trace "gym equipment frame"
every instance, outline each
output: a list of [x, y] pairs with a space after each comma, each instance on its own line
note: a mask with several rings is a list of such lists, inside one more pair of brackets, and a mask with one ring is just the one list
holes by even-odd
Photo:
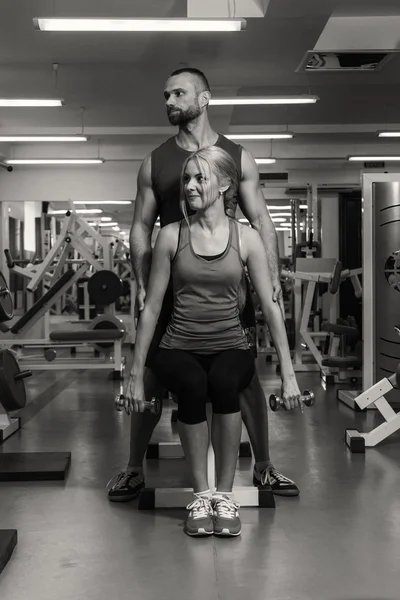
[[[17, 348], [17, 358], [32, 370], [44, 370], [89, 369], [102, 369], [113, 371], [113, 379], [122, 379], [125, 366], [125, 359], [122, 355], [122, 344], [125, 334], [123, 324], [117, 319], [111, 315], [105, 315], [100, 317], [91, 324], [91, 328], [79, 331], [56, 331], [49, 334], [49, 339], [26, 339], [22, 337], [26, 330], [32, 327], [67, 290], [82, 277], [89, 267], [89, 263], [83, 263], [77, 271], [67, 270], [46, 294], [24, 315], [7, 331], [14, 335], [10, 338], [0, 337], [0, 343], [5, 348]], [[80, 361], [73, 358], [64, 358], [50, 362], [44, 362], [43, 357], [32, 357], [22, 355], [22, 348], [33, 347], [45, 348], [85, 346], [95, 344], [101, 352], [106, 344], [107, 346], [103, 359], [93, 358], [86, 358]], [[96, 327], [98, 320], [106, 320], [112, 328], [104, 329]], [[3, 324], [2, 331], [7, 332]]]
[[[400, 321], [400, 286], [398, 282], [399, 266], [398, 260], [400, 244], [399, 239], [400, 205], [400, 174], [390, 173], [364, 173], [362, 177], [363, 245], [363, 390], [369, 390], [377, 382], [382, 380], [395, 371], [400, 360], [400, 342], [393, 327]], [[339, 390], [337, 399], [356, 411], [360, 409], [355, 399], [360, 395], [360, 390]], [[392, 388], [387, 402], [393, 407], [400, 407], [400, 391]], [[369, 410], [378, 408], [373, 402], [364, 408]]]
[[400, 389], [400, 363], [396, 371], [392, 376], [383, 379], [355, 398], [355, 401], [361, 410], [368, 408], [372, 403], [384, 418], [384, 422], [368, 433], [364, 433], [351, 429], [345, 430], [345, 441], [347, 445], [353, 453], [365, 453], [365, 447], [374, 447], [391, 435], [400, 429], [400, 413], [395, 412], [386, 399], [384, 395], [394, 389]]

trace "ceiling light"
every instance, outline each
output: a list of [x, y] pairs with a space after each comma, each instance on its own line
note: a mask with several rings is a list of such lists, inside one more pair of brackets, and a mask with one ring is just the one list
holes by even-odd
[[291, 231], [291, 227], [286, 227], [280, 226], [275, 228], [276, 231]]
[[293, 134], [289, 133], [267, 133], [263, 134], [228, 134], [224, 136], [231, 140], [263, 140], [284, 139], [288, 139], [293, 138]]
[[113, 220], [112, 219], [111, 217], [101, 217], [101, 221], [105, 222], [109, 222]]
[[177, 18], [172, 19], [168, 18], [156, 19], [123, 19], [91, 18], [44, 18], [40, 17], [32, 19], [34, 26], [37, 30], [44, 31], [65, 31], [86, 32], [91, 31], [104, 32], [108, 31], [119, 32], [193, 32], [197, 31], [204, 32], [231, 32], [245, 30], [247, 22], [243, 19], [199, 19]]
[[372, 161], [370, 162], [379, 161], [400, 161], [400, 156], [351, 156], [347, 159], [350, 161], [359, 162], [365, 162]]
[[100, 164], [105, 161], [102, 159], [14, 159], [10, 160], [5, 160], [6, 164], [15, 165], [83, 165]]
[[257, 164], [274, 164], [276, 161], [276, 159], [272, 158], [255, 158], [256, 165]]
[[88, 140], [88, 137], [76, 136], [0, 136], [0, 142], [56, 142], [84, 142]]
[[[103, 211], [100, 209], [81, 209], [83, 210], [79, 210], [73, 211], [79, 214], [95, 214], [100, 213]], [[64, 210], [54, 210], [48, 213], [53, 215], [60, 214], [64, 214], [69, 211], [66, 209]]]
[[59, 99], [20, 99], [4, 98], [0, 98], [0, 107], [59, 107], [63, 105], [63, 100]]
[[116, 222], [105, 222], [97, 224], [101, 227], [111, 227], [116, 226], [119, 224]]
[[131, 205], [132, 201], [128, 200], [124, 201], [120, 200], [122, 201], [74, 201], [74, 204], [82, 204], [89, 205], [93, 204], [100, 205]]
[[273, 223], [274, 222], [286, 223], [287, 222], [286, 218], [281, 217], [277, 217], [273, 216], [272, 219]]
[[283, 206], [275, 205], [268, 205], [268, 203], [267, 202], [267, 206], [269, 210], [290, 210], [291, 208], [291, 206], [289, 205], [281, 205]]
[[383, 132], [378, 132], [378, 137], [396, 137], [394, 138], [400, 137], [400, 132], [392, 131], [387, 131]]
[[274, 212], [272, 216], [273, 218], [278, 217], [285, 217], [289, 218], [291, 217], [291, 213], [287, 212], [283, 212], [277, 213]]
[[302, 210], [307, 210], [308, 208], [308, 206], [303, 204], [302, 206], [301, 204], [299, 208]]
[[275, 105], [298, 104], [311, 104], [315, 103], [320, 99], [316, 96], [308, 95], [303, 95], [299, 96], [281, 96], [259, 97], [252, 97], [216, 98], [211, 98], [209, 104], [218, 106], [227, 105]]
[[115, 231], [120, 231], [120, 227], [117, 225], [115, 226], [114, 226], [111, 228]]

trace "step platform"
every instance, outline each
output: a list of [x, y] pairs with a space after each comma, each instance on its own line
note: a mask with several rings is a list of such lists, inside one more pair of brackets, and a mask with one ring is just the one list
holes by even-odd
[[2, 572], [8, 563], [17, 544], [18, 538], [16, 530], [0, 530], [0, 573]]
[[[146, 453], [146, 458], [152, 460], [185, 458], [181, 444], [178, 442], [161, 442], [157, 443], [150, 443]], [[247, 440], [240, 443], [238, 458], [252, 458], [252, 453], [250, 444]]]
[[25, 453], [4, 453], [0, 454], [0, 482], [31, 481], [65, 481], [71, 461], [71, 452], [27, 452]]

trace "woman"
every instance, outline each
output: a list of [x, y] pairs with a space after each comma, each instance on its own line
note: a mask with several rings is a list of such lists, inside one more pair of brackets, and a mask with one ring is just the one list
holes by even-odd
[[[274, 341], [281, 367], [284, 399], [300, 404], [300, 395], [293, 369], [281, 309], [272, 300], [273, 290], [262, 240], [257, 232], [228, 217], [225, 210], [238, 192], [238, 175], [234, 161], [224, 150], [214, 146], [199, 151], [190, 156], [182, 168], [181, 207], [185, 218], [179, 223], [167, 225], [160, 231], [154, 250], [145, 307], [139, 320], [130, 385], [126, 395], [132, 407], [139, 412], [144, 410], [143, 374], [147, 354], [170, 278], [173, 282], [174, 304], [172, 317], [152, 364], [152, 369], [163, 386], [178, 397], [178, 426], [183, 449], [190, 466], [195, 499], [190, 505], [185, 528], [188, 535], [240, 535], [241, 529], [238, 507], [233, 498], [232, 490], [241, 434], [240, 392], [247, 388], [254, 375], [255, 364], [239, 316], [240, 291], [246, 265]], [[213, 496], [208, 488], [207, 473], [207, 451], [209, 435], [206, 417], [206, 401], [211, 402], [213, 408], [212, 439], [216, 460], [217, 491]], [[189, 220], [187, 215], [186, 202], [195, 213]]]

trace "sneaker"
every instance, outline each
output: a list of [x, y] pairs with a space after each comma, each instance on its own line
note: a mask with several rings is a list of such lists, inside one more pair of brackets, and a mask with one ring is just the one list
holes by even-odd
[[213, 495], [212, 501], [214, 512], [214, 535], [226, 537], [230, 537], [239, 536], [241, 532], [241, 523], [238, 510], [239, 506], [231, 497], [223, 494]]
[[107, 485], [108, 497], [110, 501], [119, 502], [126, 502], [135, 499], [139, 494], [141, 490], [145, 487], [144, 476], [135, 472], [123, 470], [109, 481]]
[[213, 513], [213, 508], [211, 502], [211, 496], [209, 496], [194, 494], [195, 498], [186, 508], [190, 511], [185, 523], [185, 531], [190, 536], [206, 536], [214, 534]]
[[282, 474], [277, 469], [273, 468], [266, 468], [262, 473], [258, 473], [254, 467], [253, 474], [253, 484], [258, 487], [262, 487], [268, 484], [271, 487], [274, 494], [282, 496], [299, 496], [300, 490], [292, 480]]

